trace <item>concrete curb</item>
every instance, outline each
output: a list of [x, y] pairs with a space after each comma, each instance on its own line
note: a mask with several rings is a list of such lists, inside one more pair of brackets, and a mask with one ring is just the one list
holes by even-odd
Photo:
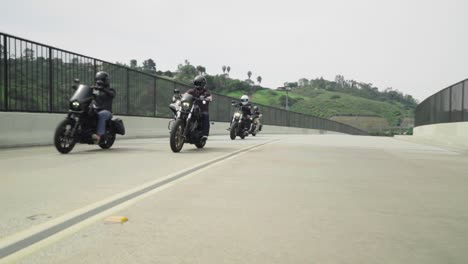
[[[40, 146], [47, 146], [53, 144], [53, 136], [57, 125], [65, 118], [66, 114], [31, 113], [17, 112], [0, 112], [0, 148], [10, 148]], [[142, 138], [163, 138], [169, 136], [168, 128], [168, 123], [169, 119], [161, 118], [144, 117], [122, 116], [114, 116], [121, 118], [124, 122], [127, 134], [124, 136], [118, 136], [118, 140]], [[327, 133], [340, 134], [335, 132], [329, 132], [321, 130], [307, 129], [290, 127], [270, 126], [264, 125], [261, 134], [323, 134]], [[225, 122], [214, 122], [210, 130], [210, 135], [228, 135], [228, 131], [229, 123]]]

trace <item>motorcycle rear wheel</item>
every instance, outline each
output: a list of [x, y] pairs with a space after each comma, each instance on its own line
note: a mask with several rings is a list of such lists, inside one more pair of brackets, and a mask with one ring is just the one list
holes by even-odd
[[116, 138], [116, 134], [115, 133], [111, 133], [107, 135], [103, 141], [99, 142], [99, 146], [103, 149], [107, 149], [111, 148], [114, 143]]
[[206, 144], [206, 140], [201, 140], [200, 142], [196, 143], [195, 144], [196, 147], [200, 149], [204, 147]]

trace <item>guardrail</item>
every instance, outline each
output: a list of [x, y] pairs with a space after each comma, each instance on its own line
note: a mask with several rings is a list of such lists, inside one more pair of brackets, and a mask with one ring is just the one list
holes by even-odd
[[[120, 115], [151, 117], [171, 117], [168, 105], [171, 101], [173, 89], [178, 88], [183, 92], [192, 87], [185, 84], [172, 80], [94, 58], [13, 36], [8, 34], [0, 33], [0, 111], [37, 112], [62, 113], [67, 111], [68, 101], [72, 92], [71, 86], [73, 79], [78, 78], [84, 83], [93, 84], [95, 72], [103, 70], [110, 74], [112, 86], [117, 92], [113, 107], [114, 113]], [[358, 135], [367, 135], [364, 131], [348, 125], [330, 120], [257, 104], [263, 114], [263, 123], [267, 125], [285, 126], [325, 130]], [[231, 101], [236, 99], [214, 93], [214, 99], [210, 106], [210, 120], [228, 122], [232, 116]]]
[[415, 126], [419, 126], [433, 124], [468, 121], [468, 79], [466, 79], [448, 87], [427, 98], [416, 107], [415, 114]]

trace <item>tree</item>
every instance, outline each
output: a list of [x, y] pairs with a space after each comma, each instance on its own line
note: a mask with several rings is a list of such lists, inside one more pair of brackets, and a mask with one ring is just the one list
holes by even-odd
[[228, 74], [229, 75], [231, 68], [230, 66], [227, 66], [227, 70]]
[[153, 74], [157, 73], [156, 72], [156, 64], [151, 58], [149, 59], [144, 61], [143, 64], [143, 71]]
[[134, 69], [138, 68], [137, 67], [137, 60], [136, 59], [132, 59], [130, 62], [130, 67]]
[[304, 87], [309, 85], [309, 80], [305, 78], [301, 78], [298, 82], [298, 84], [300, 87]]
[[260, 76], [258, 76], [257, 79], [257, 81], [259, 84], [260, 85], [262, 81], [262, 77]]
[[164, 75], [172, 78], [174, 76], [172, 72], [168, 70], [165, 72], [164, 71]]
[[34, 50], [29, 48], [26, 48], [23, 52], [25, 58], [29, 60], [33, 60], [34, 58]]
[[196, 67], [196, 71], [197, 70], [199, 75], [202, 75], [204, 72], [204, 67], [199, 65], [199, 66]]
[[188, 62], [187, 59], [185, 64], [186, 65], [180, 64], [179, 63], [178, 68], [176, 78], [179, 81], [185, 83], [190, 83], [193, 81], [194, 77], [198, 75], [198, 72], [196, 68], [192, 65], [189, 64], [191, 63], [186, 63]]
[[345, 79], [343, 75], [336, 75], [335, 80], [335, 81], [340, 87], [344, 88], [346, 83]]
[[252, 75], [252, 72], [250, 71], [249, 70], [247, 74], [248, 76], [249, 81], [250, 80]]
[[120, 62], [116, 61], [118, 62], [115, 62], [115, 64], [121, 66], [127, 67], [129, 66], [124, 63]]
[[298, 83], [296, 82], [288, 82], [284, 84], [286, 86], [284, 87], [294, 88], [298, 87]]
[[224, 75], [225, 73], [227, 69], [228, 68], [224, 65], [223, 64], [222, 69]]

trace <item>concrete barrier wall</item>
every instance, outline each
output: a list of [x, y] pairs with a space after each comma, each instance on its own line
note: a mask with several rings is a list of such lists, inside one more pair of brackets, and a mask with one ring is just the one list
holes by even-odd
[[[64, 114], [25, 113], [12, 112], [0, 112], [0, 148], [42, 145], [48, 145], [53, 144], [53, 136], [57, 125], [67, 116]], [[134, 138], [165, 137], [169, 137], [168, 124], [169, 119], [140, 117], [120, 116], [123, 120], [126, 128], [126, 136], [118, 136], [118, 140]], [[261, 133], [272, 134], [313, 134], [336, 133], [319, 130], [274, 126], [264, 126]], [[215, 122], [211, 126], [210, 135], [228, 135], [228, 131], [229, 123], [221, 122]]]
[[457, 122], [453, 123], [444, 123], [428, 125], [420, 126], [413, 128], [413, 139], [422, 143], [431, 143], [433, 144], [456, 148], [461, 148], [465, 149], [468, 148], [468, 122]]

